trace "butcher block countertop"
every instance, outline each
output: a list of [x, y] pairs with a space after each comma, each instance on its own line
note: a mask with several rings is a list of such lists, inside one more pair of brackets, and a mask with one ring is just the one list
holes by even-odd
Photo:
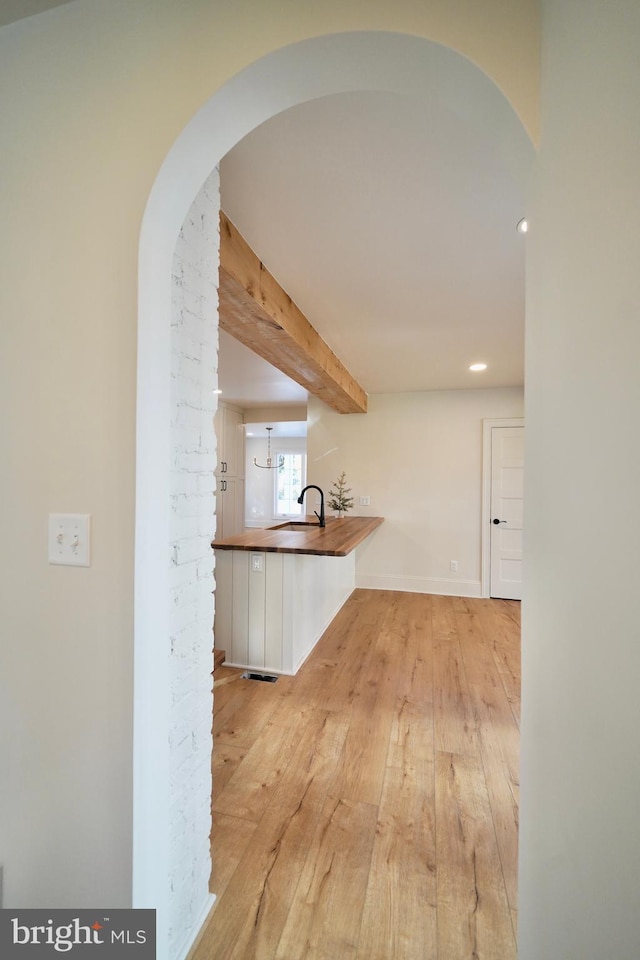
[[232, 537], [212, 541], [213, 549], [302, 554], [324, 556], [344, 557], [350, 553], [376, 529], [384, 521], [382, 517], [346, 517], [340, 518], [326, 517], [326, 526], [321, 529], [316, 518], [296, 523], [284, 523], [270, 528], [254, 529]]

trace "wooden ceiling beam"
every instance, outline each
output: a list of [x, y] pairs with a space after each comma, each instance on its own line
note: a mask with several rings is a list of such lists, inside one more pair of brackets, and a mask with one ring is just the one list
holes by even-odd
[[340, 413], [367, 413], [367, 395], [288, 295], [269, 272], [225, 214], [220, 212], [219, 322], [222, 329]]

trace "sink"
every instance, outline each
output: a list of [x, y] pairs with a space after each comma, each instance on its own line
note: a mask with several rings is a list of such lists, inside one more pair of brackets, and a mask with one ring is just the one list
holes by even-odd
[[287, 522], [268, 528], [271, 530], [279, 530], [285, 532], [290, 532], [294, 531], [301, 532], [307, 532], [309, 528], [319, 527], [318, 522], [294, 521]]

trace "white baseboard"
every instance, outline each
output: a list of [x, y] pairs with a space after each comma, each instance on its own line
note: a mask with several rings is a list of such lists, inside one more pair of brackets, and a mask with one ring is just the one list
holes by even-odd
[[186, 933], [181, 942], [181, 945], [174, 955], [181, 960], [187, 960], [187, 958], [200, 938], [217, 898], [215, 894], [210, 893], [204, 903], [191, 929]]
[[293, 676], [296, 674], [267, 666], [266, 665], [258, 666], [228, 660], [224, 660], [223, 667], [230, 667], [236, 669], [242, 669], [251, 672], [279, 676]]
[[364, 574], [356, 574], [356, 587], [367, 589], [387, 590], [453, 596], [481, 598], [481, 582], [477, 580], [461, 580], [445, 578], [428, 578]]

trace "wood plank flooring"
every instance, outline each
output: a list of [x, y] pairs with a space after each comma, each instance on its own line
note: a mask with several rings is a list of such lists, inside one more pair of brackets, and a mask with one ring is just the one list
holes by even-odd
[[356, 590], [295, 678], [283, 677], [274, 684], [239, 679], [240, 672], [223, 666], [216, 671], [214, 720], [212, 874], [211, 889], [219, 898], [191, 960], [515, 960], [520, 658], [520, 604], [510, 601], [464, 599], [395, 592]]

